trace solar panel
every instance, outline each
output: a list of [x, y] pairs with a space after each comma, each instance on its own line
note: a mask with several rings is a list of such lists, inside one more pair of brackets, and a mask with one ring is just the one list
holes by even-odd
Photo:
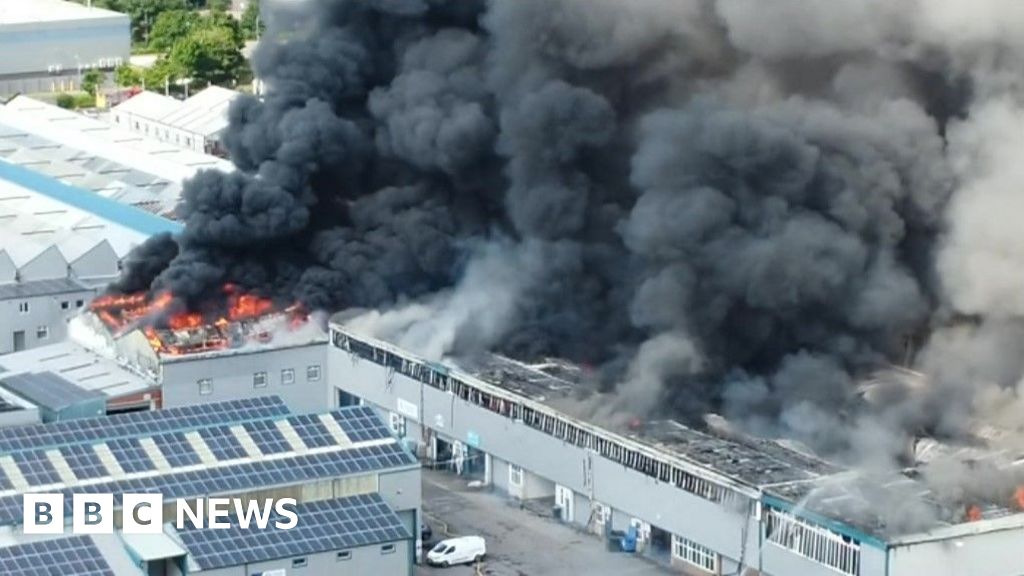
[[155, 466], [146, 453], [137, 439], [131, 438], [129, 439], [117, 439], [108, 441], [107, 444], [124, 471], [128, 473], [134, 473], [154, 470]]
[[304, 442], [308, 447], [321, 447], [335, 445], [337, 442], [320, 420], [314, 415], [302, 415], [288, 418], [288, 421], [295, 430], [297, 434]]
[[60, 448], [60, 452], [76, 476], [80, 479], [88, 479], [107, 476], [109, 473], [94, 451], [91, 445], [72, 445]]
[[209, 447], [211, 451], [218, 460], [228, 460], [247, 457], [247, 454], [235, 436], [227, 426], [220, 426], [209, 428], [199, 431], [200, 435]]
[[165, 432], [273, 418], [290, 414], [281, 398], [274, 395], [254, 398], [218, 403], [205, 404], [146, 412], [140, 412], [27, 426], [0, 428], [0, 453], [5, 453], [31, 449], [95, 442], [118, 437], [143, 437]]
[[273, 454], [292, 451], [292, 447], [283, 436], [273, 421], [258, 421], [244, 424], [245, 429], [256, 444], [264, 454]]
[[366, 406], [346, 407], [331, 413], [333, 417], [351, 440], [358, 442], [386, 438], [392, 436], [391, 432], [384, 424], [372, 408]]
[[192, 447], [182, 432], [173, 432], [158, 435], [153, 437], [155, 443], [171, 466], [178, 467], [200, 464], [201, 460]]
[[8, 478], [1, 468], [0, 471], [0, 489], [6, 490], [14, 488], [13, 486]]
[[95, 576], [116, 576], [92, 540], [86, 536], [73, 536], [32, 542], [0, 548], [0, 574], [7, 576], [38, 576], [42, 575]]
[[[78, 486], [61, 490], [65, 497], [67, 510], [71, 510], [71, 493], [113, 493], [118, 500], [123, 493], [160, 493], [166, 499], [195, 497], [233, 493], [250, 490], [305, 484], [319, 480], [366, 473], [370, 471], [416, 464], [416, 460], [397, 443], [354, 448], [339, 451], [312, 453], [273, 460], [267, 460], [181, 472], [171, 472], [146, 478], [131, 478]], [[20, 496], [0, 497], [0, 524], [21, 522], [22, 500]]]
[[339, 499], [319, 501], [296, 506], [296, 513], [301, 520], [294, 528], [286, 530], [278, 529], [272, 525], [281, 517], [272, 514], [271, 525], [265, 530], [242, 529], [236, 523], [227, 529], [220, 530], [182, 529], [179, 534], [192, 559], [204, 570], [220, 568], [362, 546], [405, 540], [412, 537], [401, 520], [377, 494], [373, 493]]
[[31, 452], [20, 452], [12, 455], [15, 462], [18, 466], [21, 473], [30, 486], [37, 486], [51, 484], [56, 484], [61, 482], [60, 477], [43, 451], [33, 451]]
[[105, 399], [105, 395], [98, 391], [85, 389], [51, 372], [20, 374], [3, 379], [3, 385], [7, 388], [37, 405], [53, 409], [59, 409], [84, 401]]

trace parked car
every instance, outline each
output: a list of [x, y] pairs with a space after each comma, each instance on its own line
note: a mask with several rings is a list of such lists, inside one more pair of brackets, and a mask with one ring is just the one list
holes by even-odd
[[425, 543], [430, 541], [433, 535], [431, 526], [425, 522], [421, 522], [420, 527], [421, 541]]
[[482, 559], [486, 554], [486, 546], [484, 538], [477, 536], [466, 536], [442, 540], [427, 553], [427, 562], [432, 565], [436, 565], [445, 567], [458, 564], [474, 563]]

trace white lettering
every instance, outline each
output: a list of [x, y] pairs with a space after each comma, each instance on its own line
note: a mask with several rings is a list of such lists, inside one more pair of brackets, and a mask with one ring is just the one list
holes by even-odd
[[288, 518], [288, 522], [277, 521], [274, 526], [279, 529], [285, 530], [293, 528], [298, 524], [298, 516], [295, 510], [296, 500], [292, 498], [284, 498], [276, 501], [274, 508], [278, 515]]
[[208, 500], [208, 524], [210, 529], [226, 529], [230, 528], [230, 524], [225, 521], [219, 521], [219, 519], [225, 519], [229, 516], [231, 501], [226, 498], [212, 498]]
[[182, 499], [177, 500], [176, 529], [181, 530], [185, 528], [185, 517], [187, 516], [194, 528], [201, 529], [204, 527], [204, 501], [201, 499], [195, 499], [195, 509], [193, 510], [189, 505], [188, 500]]
[[250, 500], [245, 503], [245, 508], [243, 512], [243, 501], [240, 499], [234, 499], [235, 512], [237, 517], [240, 528], [247, 529], [255, 516], [256, 527], [260, 529], [266, 529], [273, 506], [273, 501], [268, 499], [263, 502], [262, 509], [256, 500]]

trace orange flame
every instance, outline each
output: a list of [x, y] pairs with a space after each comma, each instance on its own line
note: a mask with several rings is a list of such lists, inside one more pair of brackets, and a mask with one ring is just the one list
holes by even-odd
[[272, 301], [249, 294], [243, 294], [241, 295], [232, 295], [229, 300], [229, 306], [228, 317], [232, 320], [238, 320], [257, 317], [266, 314], [273, 310], [273, 305]]
[[976, 505], [969, 505], [966, 511], [966, 519], [970, 522], [974, 522], [982, 520], [982, 512], [980, 507]]
[[195, 312], [189, 312], [171, 316], [168, 320], [168, 326], [173, 330], [193, 329], [200, 327], [204, 324], [203, 316], [199, 313]]
[[1024, 510], [1024, 484], [1016, 488], [1013, 495], [1013, 499], [1016, 506], [1019, 510]]

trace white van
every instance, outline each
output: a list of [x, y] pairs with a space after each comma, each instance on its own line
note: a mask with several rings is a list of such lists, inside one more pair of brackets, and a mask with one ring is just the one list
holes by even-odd
[[484, 538], [477, 536], [464, 536], [440, 541], [427, 555], [427, 562], [432, 565], [447, 566], [466, 563], [474, 563], [486, 556], [486, 547]]

